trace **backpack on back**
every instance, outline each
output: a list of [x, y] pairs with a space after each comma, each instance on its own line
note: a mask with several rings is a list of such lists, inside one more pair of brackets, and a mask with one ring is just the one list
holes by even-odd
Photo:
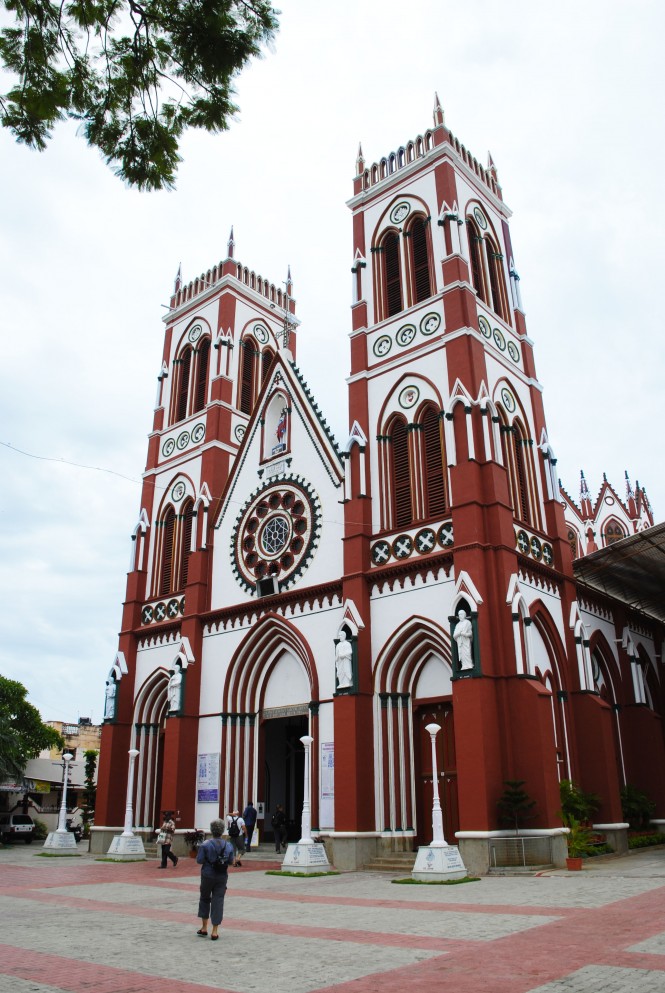
[[240, 834], [240, 829], [238, 823], [237, 818], [231, 818], [231, 822], [228, 828], [228, 835], [231, 837], [238, 837]]
[[218, 851], [216, 858], [210, 863], [216, 873], [223, 873], [227, 872], [229, 861], [229, 857], [226, 851], [226, 845], [222, 849]]

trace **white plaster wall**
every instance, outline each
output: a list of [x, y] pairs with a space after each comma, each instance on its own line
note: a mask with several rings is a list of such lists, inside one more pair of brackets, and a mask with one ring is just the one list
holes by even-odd
[[439, 656], [432, 654], [426, 663], [419, 676], [413, 694], [415, 700], [421, 700], [436, 697], [452, 695], [452, 683], [450, 667]]
[[162, 668], [165, 672], [169, 670], [177, 654], [179, 642], [174, 641], [167, 644], [163, 644], [141, 648], [137, 652], [133, 699], [136, 699], [138, 693], [149, 676], [157, 669]]
[[373, 667], [388, 640], [406, 623], [416, 616], [427, 616], [445, 631], [450, 631], [448, 618], [452, 612], [455, 579], [452, 570], [449, 577], [435, 580], [430, 573], [426, 580], [415, 576], [415, 586], [410, 585], [411, 579], [406, 578], [403, 590], [399, 583], [395, 583], [394, 593], [387, 590], [381, 594], [374, 592], [371, 601], [372, 619]]

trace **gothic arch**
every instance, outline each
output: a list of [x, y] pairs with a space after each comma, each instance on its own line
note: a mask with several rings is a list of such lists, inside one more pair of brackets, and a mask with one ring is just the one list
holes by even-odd
[[133, 747], [139, 750], [135, 772], [134, 797], [134, 821], [137, 826], [153, 827], [160, 823], [161, 765], [161, 743], [167, 712], [167, 696], [169, 677], [167, 670], [161, 667], [154, 670], [145, 680], [135, 697], [133, 719]]

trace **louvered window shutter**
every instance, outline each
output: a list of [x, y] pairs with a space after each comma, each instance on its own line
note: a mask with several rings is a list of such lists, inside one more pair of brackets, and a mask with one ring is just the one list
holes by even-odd
[[469, 252], [471, 273], [473, 285], [479, 298], [486, 303], [482, 273], [481, 250], [481, 239], [474, 224], [467, 220], [468, 228]]
[[254, 363], [255, 355], [253, 344], [242, 342], [241, 346], [243, 350], [242, 355], [241, 390], [240, 395], [240, 410], [247, 414], [251, 413], [253, 402]]
[[175, 526], [175, 511], [170, 507], [167, 511], [163, 519], [162, 530], [162, 549], [161, 566], [159, 588], [159, 595], [163, 596], [172, 592], [173, 587], [172, 583], [173, 549]]
[[390, 234], [383, 240], [384, 258], [386, 316], [390, 317], [402, 311], [402, 295], [399, 250], [399, 238], [397, 234]]
[[499, 281], [500, 277], [498, 267], [500, 260], [492, 243], [487, 241], [489, 277], [492, 300], [492, 306], [495, 313], [501, 317], [504, 317], [501, 299]]
[[203, 410], [206, 405], [210, 350], [210, 340], [206, 337], [199, 348], [198, 359], [196, 389], [194, 405], [194, 413]]
[[178, 383], [177, 405], [176, 412], [176, 421], [181, 421], [187, 416], [187, 412], [189, 385], [192, 353], [189, 347], [182, 353], [180, 365], [180, 375]]
[[392, 432], [392, 453], [395, 527], [402, 527], [407, 526], [412, 523], [410, 466], [409, 460], [408, 436], [405, 421], [397, 420], [394, 425]]
[[193, 501], [188, 501], [183, 508], [182, 512], [181, 527], [180, 531], [181, 535], [180, 550], [180, 574], [176, 589], [183, 589], [187, 583], [188, 575], [188, 563], [190, 554], [193, 520]]
[[410, 228], [413, 272], [413, 280], [416, 304], [431, 297], [430, 277], [426, 228], [423, 218], [418, 218]]
[[528, 492], [528, 487], [523, 444], [523, 437], [521, 432], [517, 431], [514, 435], [514, 440], [515, 462], [517, 475], [516, 486], [517, 491], [516, 495], [519, 506], [515, 507], [515, 510], [524, 523], [530, 523], [530, 510]]
[[441, 437], [440, 419], [434, 408], [428, 408], [423, 418], [425, 472], [427, 516], [431, 518], [443, 515], [446, 509], [445, 490], [445, 483]]

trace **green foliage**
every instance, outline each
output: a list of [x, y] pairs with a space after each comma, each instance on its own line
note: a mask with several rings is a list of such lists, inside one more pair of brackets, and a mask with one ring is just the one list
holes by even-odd
[[573, 858], [586, 856], [597, 853], [593, 842], [593, 832], [573, 816], [570, 815], [563, 818], [565, 826], [569, 828], [569, 832], [567, 837], [568, 855]]
[[503, 782], [506, 788], [497, 803], [499, 810], [500, 821], [514, 826], [517, 835], [521, 823], [533, 817], [532, 811], [536, 804], [522, 788], [525, 780], [508, 780]]
[[648, 798], [647, 794], [630, 785], [626, 785], [620, 792], [623, 818], [628, 822], [633, 829], [637, 830], [648, 825], [656, 809], [655, 803]]
[[26, 700], [27, 689], [19, 682], [0, 676], [0, 779], [10, 778], [21, 779], [28, 760], [37, 756], [42, 749], [55, 747], [64, 748], [64, 741], [57, 731], [43, 723], [38, 710]]
[[179, 159], [178, 144], [186, 127], [201, 128], [214, 133], [226, 130], [237, 109], [233, 102], [233, 79], [275, 36], [278, 14], [267, 0], [75, 0], [63, 5], [44, 0], [4, 0], [5, 9], [15, 21], [0, 32], [0, 64], [9, 72], [14, 84], [0, 99], [0, 123], [27, 145], [43, 151], [56, 123], [67, 118], [79, 120], [89, 144], [98, 148], [107, 162], [125, 182], [140, 189], [172, 188]]
[[88, 836], [89, 831], [88, 826], [90, 822], [94, 817], [95, 804], [96, 800], [96, 786], [94, 781], [94, 777], [97, 763], [98, 751], [94, 749], [89, 749], [84, 752], [84, 757], [85, 787], [83, 797], [83, 807], [81, 817], [84, 830], [84, 836]]
[[39, 819], [34, 819], [34, 829], [32, 834], [33, 840], [40, 840], [42, 841], [46, 839], [48, 835], [48, 828], [45, 822]]
[[665, 834], [658, 832], [652, 832], [638, 835], [629, 835], [628, 840], [628, 845], [629, 849], [638, 849], [665, 844]]
[[563, 819], [573, 817], [580, 821], [585, 822], [590, 820], [592, 815], [600, 807], [600, 799], [596, 794], [584, 792], [570, 780], [565, 779], [560, 782], [560, 790], [561, 810]]

